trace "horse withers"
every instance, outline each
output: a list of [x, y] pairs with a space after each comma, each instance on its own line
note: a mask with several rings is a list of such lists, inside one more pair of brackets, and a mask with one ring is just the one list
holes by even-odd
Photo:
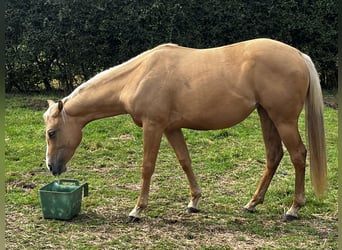
[[142, 183], [141, 192], [136, 205], [129, 215], [130, 222], [139, 220], [142, 210], [147, 207], [151, 177], [154, 171], [161, 140], [164, 133], [173, 149], [189, 181], [191, 198], [187, 208], [188, 212], [199, 212], [198, 203], [201, 196], [201, 191], [192, 169], [188, 150], [181, 128], [203, 130], [211, 130], [231, 127], [243, 121], [253, 110], [257, 109], [260, 119], [266, 151], [266, 166], [257, 188], [250, 201], [245, 205], [244, 210], [253, 212], [258, 204], [262, 203], [273, 176], [283, 156], [282, 142], [287, 149], [295, 169], [295, 187], [293, 203], [285, 216], [288, 221], [298, 217], [297, 212], [305, 203], [304, 181], [307, 150], [298, 131], [298, 119], [305, 103], [306, 125], [310, 158], [311, 179], [316, 194], [321, 195], [325, 192], [327, 184], [327, 173], [322, 94], [318, 74], [310, 57], [290, 46], [280, 42], [268, 39], [256, 39], [221, 47], [205, 49], [193, 49], [170, 44], [161, 45], [149, 50], [122, 64], [100, 73], [78, 87], [68, 96], [57, 102], [49, 101], [49, 107], [45, 114], [47, 148], [46, 153], [46, 165], [55, 177], [66, 171], [66, 165], [73, 155], [82, 138], [82, 128], [88, 123], [94, 120], [129, 113], [135, 123], [143, 129], [143, 140]]

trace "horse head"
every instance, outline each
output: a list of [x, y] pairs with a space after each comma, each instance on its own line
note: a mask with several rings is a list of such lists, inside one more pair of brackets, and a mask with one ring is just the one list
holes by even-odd
[[66, 113], [63, 101], [55, 102], [48, 100], [49, 107], [43, 116], [45, 121], [46, 129], [46, 140], [47, 144], [46, 153], [46, 164], [48, 168], [54, 176], [58, 176], [62, 173], [66, 171], [66, 164], [72, 157], [77, 147], [80, 143], [82, 138], [82, 127], [73, 119]]

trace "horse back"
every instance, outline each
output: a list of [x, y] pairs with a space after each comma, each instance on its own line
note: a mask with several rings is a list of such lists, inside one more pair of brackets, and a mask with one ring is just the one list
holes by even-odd
[[136, 80], [132, 84], [130, 99], [131, 114], [138, 120], [153, 117], [171, 126], [188, 127], [198, 129], [213, 129], [233, 126], [243, 120], [253, 111], [257, 104], [264, 106], [266, 110], [282, 107], [289, 103], [296, 103], [295, 112], [300, 112], [305, 99], [308, 86], [308, 73], [300, 52], [296, 49], [283, 43], [268, 39], [257, 39], [221, 47], [206, 49], [193, 49], [169, 44], [159, 46], [147, 54], [135, 75]]

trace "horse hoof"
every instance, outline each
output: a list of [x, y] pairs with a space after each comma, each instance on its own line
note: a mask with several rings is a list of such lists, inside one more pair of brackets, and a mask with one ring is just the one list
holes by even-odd
[[285, 214], [283, 218], [284, 221], [286, 222], [290, 222], [294, 220], [297, 220], [299, 218], [297, 216], [288, 214]]
[[198, 213], [201, 211], [199, 209], [192, 207], [187, 207], [186, 211], [188, 212], [186, 213]]
[[249, 213], [256, 213], [256, 209], [255, 208], [251, 209], [249, 209], [245, 207], [244, 206], [242, 210], [244, 211], [242, 212]]
[[139, 217], [129, 216], [126, 222], [129, 223], [137, 223], [141, 221], [141, 219]]

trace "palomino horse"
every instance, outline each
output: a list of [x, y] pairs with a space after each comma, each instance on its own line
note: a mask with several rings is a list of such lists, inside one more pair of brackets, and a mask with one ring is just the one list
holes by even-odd
[[127, 62], [100, 73], [78, 87], [68, 96], [57, 102], [49, 101], [49, 107], [45, 114], [47, 148], [46, 157], [47, 166], [53, 175], [57, 176], [66, 171], [66, 164], [73, 155], [82, 138], [82, 128], [88, 123], [94, 120], [128, 113], [137, 125], [143, 128], [143, 143], [142, 182], [141, 193], [134, 208], [129, 215], [129, 221], [138, 221], [142, 210], [147, 207], [151, 177], [154, 171], [157, 156], [163, 134], [167, 137], [189, 181], [191, 198], [187, 208], [188, 212], [198, 212], [198, 203], [201, 196], [201, 192], [192, 169], [190, 156], [181, 129], [185, 128], [201, 130], [209, 130], [227, 128], [243, 121], [256, 108], [260, 117], [267, 158], [266, 167], [254, 194], [243, 210], [253, 212], [258, 204], [262, 203], [272, 178], [283, 156], [282, 141], [286, 147], [295, 169], [295, 191], [292, 206], [286, 213], [286, 220], [297, 219], [297, 212], [305, 204], [304, 181], [307, 152], [298, 130], [298, 119], [305, 102], [311, 176], [315, 193], [320, 196], [325, 192], [327, 175], [322, 96], [318, 75], [311, 58], [296, 49], [280, 42], [268, 39], [256, 39], [216, 48], [204, 49], [193, 49], [170, 44], [164, 44], [143, 53]]

